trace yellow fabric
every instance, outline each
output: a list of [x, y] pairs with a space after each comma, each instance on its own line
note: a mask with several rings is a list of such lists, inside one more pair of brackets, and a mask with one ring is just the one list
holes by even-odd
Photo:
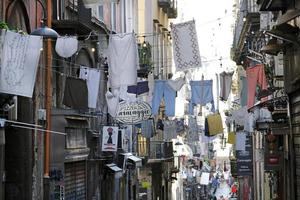
[[231, 144], [235, 144], [236, 142], [236, 137], [235, 132], [229, 132], [228, 134], [228, 138], [227, 143]]
[[142, 188], [147, 188], [147, 189], [151, 187], [150, 183], [146, 181], [142, 181]]
[[222, 119], [220, 115], [220, 114], [217, 113], [217, 114], [208, 115], [207, 118], [208, 125], [209, 131], [209, 135], [211, 136], [221, 133], [223, 133], [223, 128]]

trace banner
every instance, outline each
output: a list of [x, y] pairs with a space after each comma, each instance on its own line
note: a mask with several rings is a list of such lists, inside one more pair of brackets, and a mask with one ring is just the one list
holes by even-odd
[[102, 136], [102, 151], [117, 151], [118, 143], [118, 127], [106, 126], [103, 127]]
[[239, 176], [243, 176], [252, 175], [253, 171], [253, 158], [252, 141], [252, 137], [250, 133], [246, 132], [245, 132], [246, 136], [245, 151], [238, 150], [236, 151], [237, 165], [237, 175]]

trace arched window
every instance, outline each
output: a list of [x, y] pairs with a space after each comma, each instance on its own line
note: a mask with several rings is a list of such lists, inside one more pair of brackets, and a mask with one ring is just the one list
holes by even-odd
[[28, 14], [25, 6], [23, 2], [19, 0], [14, 0], [16, 1], [12, 1], [8, 6], [6, 10], [6, 21], [8, 24], [10, 29], [21, 30], [22, 30], [25, 32], [30, 33], [30, 29], [29, 20]]

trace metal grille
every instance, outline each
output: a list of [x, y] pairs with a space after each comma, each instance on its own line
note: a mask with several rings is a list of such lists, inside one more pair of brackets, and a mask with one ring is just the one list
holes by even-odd
[[295, 164], [296, 178], [295, 182], [296, 182], [295, 188], [296, 192], [296, 199], [300, 199], [300, 95], [299, 91], [292, 95], [291, 98], [291, 111], [292, 129], [294, 142], [295, 158]]
[[86, 198], [86, 168], [85, 161], [81, 162], [77, 162], [67, 163], [65, 165], [65, 199], [68, 200], [85, 200]]

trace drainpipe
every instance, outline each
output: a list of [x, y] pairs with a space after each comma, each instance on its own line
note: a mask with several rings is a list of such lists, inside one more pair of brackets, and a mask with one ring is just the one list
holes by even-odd
[[295, 166], [294, 168], [295, 163], [294, 146], [293, 133], [292, 128], [291, 113], [290, 100], [288, 97], [287, 103], [288, 107], [287, 108], [288, 113], [289, 129], [289, 139], [288, 141], [290, 165], [289, 167], [291, 171], [290, 172], [290, 196], [291, 200], [295, 200], [295, 192], [296, 194], [295, 187]]
[[[45, 87], [46, 95], [45, 101], [46, 107], [46, 129], [44, 141], [44, 151], [45, 155], [44, 162], [44, 171], [45, 191], [45, 198], [43, 199], [49, 199], [50, 190], [49, 183], [50, 161], [50, 134], [49, 130], [51, 130], [51, 116], [52, 88], [52, 46], [51, 39], [47, 39], [46, 56], [46, 89]], [[51, 0], [47, 0], [47, 25], [50, 29], [52, 25], [52, 4]]]

